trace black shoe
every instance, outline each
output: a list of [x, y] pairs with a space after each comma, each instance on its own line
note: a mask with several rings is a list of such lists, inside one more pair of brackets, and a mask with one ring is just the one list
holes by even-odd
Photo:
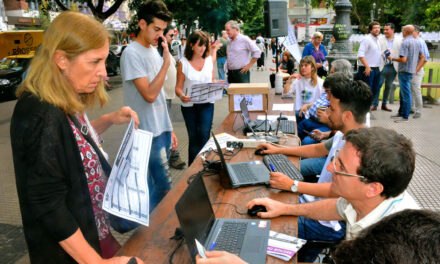
[[179, 155], [177, 158], [171, 160], [170, 158], [169, 164], [172, 168], [180, 170], [184, 168], [186, 164], [183, 160], [182, 161]]

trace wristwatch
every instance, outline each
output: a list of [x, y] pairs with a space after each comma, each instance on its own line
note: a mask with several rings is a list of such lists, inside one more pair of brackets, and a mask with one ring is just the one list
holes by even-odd
[[298, 180], [294, 180], [293, 184], [291, 185], [290, 190], [295, 193], [298, 192], [298, 188], [299, 182]]

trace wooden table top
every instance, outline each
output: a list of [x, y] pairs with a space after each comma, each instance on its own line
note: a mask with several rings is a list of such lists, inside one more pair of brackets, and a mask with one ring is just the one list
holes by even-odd
[[[185, 244], [176, 250], [180, 242], [170, 239], [179, 225], [174, 207], [188, 185], [188, 180], [203, 168], [201, 158], [196, 158], [192, 165], [186, 170], [184, 174], [151, 214], [149, 227], [140, 226], [119, 251], [117, 255], [135, 256], [139, 257], [146, 263], [169, 263], [170, 256], [175, 252], [173, 259], [173, 263], [191, 263], [190, 255]], [[246, 205], [248, 201], [260, 197], [267, 197], [288, 203], [296, 203], [298, 199], [296, 195], [289, 192], [284, 192], [261, 185], [234, 189], [225, 189], [221, 186], [218, 175], [206, 175], [204, 179], [215, 214], [217, 218], [248, 218]], [[290, 215], [271, 219], [271, 230], [297, 236], [297, 218]], [[237, 137], [243, 137], [241, 131], [235, 130], [234, 126], [242, 126], [242, 120], [234, 113], [230, 113], [215, 132], [225, 132]], [[241, 149], [229, 162], [236, 162], [254, 160], [262, 160], [262, 156], [256, 156], [253, 149]], [[279, 144], [295, 145], [299, 144], [297, 138], [289, 136], [281, 139]], [[266, 263], [284, 263], [286, 262], [267, 255]], [[208, 159], [219, 159], [215, 153], [209, 153]], [[299, 158], [290, 158], [298, 166]], [[275, 98], [269, 101], [283, 102]], [[259, 113], [251, 113], [252, 117]], [[269, 97], [275, 97], [272, 93]]]

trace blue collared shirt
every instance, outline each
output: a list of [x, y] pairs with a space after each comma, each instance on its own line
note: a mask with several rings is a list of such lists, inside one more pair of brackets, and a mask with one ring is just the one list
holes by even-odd
[[327, 106], [327, 108], [330, 104], [329, 100], [327, 98], [327, 93], [325, 92], [323, 92], [320, 97], [321, 98], [317, 99], [309, 109], [308, 112], [310, 117], [313, 117], [317, 119], [317, 109], [321, 106]]

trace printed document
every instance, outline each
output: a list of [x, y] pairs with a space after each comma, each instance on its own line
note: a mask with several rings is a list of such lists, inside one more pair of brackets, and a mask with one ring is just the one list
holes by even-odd
[[227, 88], [228, 87], [228, 83], [224, 82], [220, 82], [216, 83], [205, 83], [195, 84], [193, 85], [185, 91], [185, 94], [190, 96], [191, 98], [191, 102], [194, 103], [206, 103], [221, 100], [223, 95], [223, 90]]
[[135, 129], [133, 119], [127, 129], [117, 155], [109, 178], [107, 184], [104, 196], [103, 209], [112, 214], [138, 223], [147, 226], [149, 225], [149, 193], [147, 181], [148, 164], [153, 136], [151, 132]]

